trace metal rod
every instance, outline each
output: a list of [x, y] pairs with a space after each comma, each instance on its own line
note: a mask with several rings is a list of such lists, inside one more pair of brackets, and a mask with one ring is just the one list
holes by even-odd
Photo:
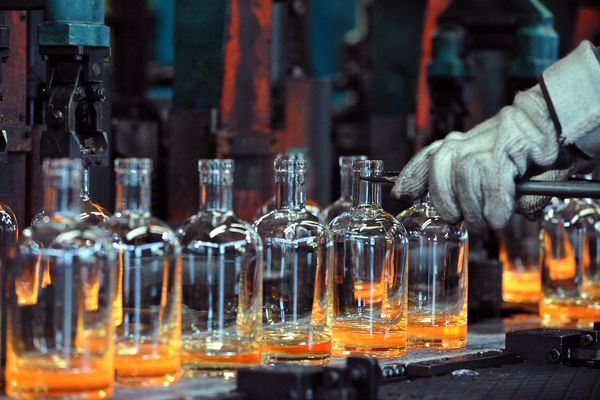
[[[600, 198], [600, 182], [596, 181], [522, 181], [516, 183], [516, 195], [530, 195], [549, 196], [561, 198]], [[361, 179], [388, 185], [395, 184], [397, 172], [393, 171], [387, 171], [381, 176]]]

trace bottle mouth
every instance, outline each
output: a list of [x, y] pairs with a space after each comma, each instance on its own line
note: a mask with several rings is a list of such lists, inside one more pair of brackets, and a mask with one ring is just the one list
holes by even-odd
[[382, 175], [383, 171], [383, 160], [359, 160], [353, 162], [352, 167], [353, 174], [357, 174], [361, 177], [377, 177]]
[[153, 168], [153, 164], [151, 159], [147, 158], [119, 158], [115, 160], [114, 168], [116, 173], [119, 173], [131, 171], [138, 171], [141, 173], [151, 173]]
[[342, 168], [346, 168], [350, 169], [352, 168], [352, 164], [356, 161], [364, 161], [369, 159], [366, 155], [351, 155], [349, 156], [340, 156], [339, 159], [339, 166]]
[[232, 174], [234, 170], [234, 161], [231, 159], [199, 159], [198, 162], [198, 170], [200, 174]]
[[81, 159], [59, 158], [57, 159], [45, 159], [43, 162], [43, 170], [49, 186], [59, 188], [75, 188], [79, 189], [81, 186], [83, 168]]
[[303, 156], [299, 157], [296, 155], [287, 155], [284, 157], [277, 157], [274, 162], [274, 169], [276, 173], [301, 173], [305, 172], [306, 168], [306, 164]]

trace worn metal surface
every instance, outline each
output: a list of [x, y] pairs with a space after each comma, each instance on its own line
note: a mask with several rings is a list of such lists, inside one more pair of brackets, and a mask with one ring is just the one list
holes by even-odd
[[39, 26], [39, 46], [83, 46], [110, 47], [110, 29], [104, 23], [104, 0], [45, 0], [45, 22]]
[[221, 128], [217, 145], [217, 156], [231, 158], [236, 162], [235, 184], [234, 188], [235, 208], [238, 215], [244, 219], [251, 220], [253, 214], [260, 204], [271, 196], [272, 178], [273, 136], [270, 130], [270, 49], [272, 14], [272, 2], [268, 0], [231, 0], [227, 23], [223, 84], [220, 105], [220, 114]]

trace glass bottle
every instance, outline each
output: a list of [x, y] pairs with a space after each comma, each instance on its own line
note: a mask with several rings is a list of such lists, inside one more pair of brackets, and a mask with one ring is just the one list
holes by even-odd
[[363, 160], [353, 162], [353, 208], [334, 219], [330, 225], [334, 243], [333, 259], [334, 277], [334, 320], [333, 325], [334, 355], [343, 357], [357, 352], [370, 357], [386, 358], [397, 357], [405, 354], [407, 343], [407, 259], [408, 243], [405, 229], [397, 219], [382, 209], [381, 202], [381, 185], [361, 179], [380, 176], [383, 170], [383, 162], [379, 160]]
[[6, 370], [7, 394], [13, 398], [44, 398], [55, 397], [78, 398], [106, 398], [111, 396], [114, 376], [114, 340], [112, 318], [112, 307], [116, 282], [116, 252], [107, 233], [79, 220], [80, 205], [79, 196], [82, 168], [79, 160], [56, 159], [44, 161], [44, 206], [48, 213], [44, 219], [34, 226], [25, 230], [20, 245], [20, 254], [10, 266], [8, 271], [9, 293], [7, 316], [7, 365]]
[[262, 342], [263, 360], [268, 363], [275, 363], [281, 361], [293, 361], [311, 364], [322, 364], [328, 361], [331, 351], [332, 279], [330, 258], [332, 242], [328, 228], [315, 216], [308, 212], [305, 206], [304, 182], [305, 164], [303, 159], [277, 158], [274, 163], [275, 171], [276, 209], [259, 219], [254, 225], [263, 242], [264, 247], [263, 296], [263, 338]]
[[[87, 222], [94, 225], [98, 225], [106, 221], [109, 217], [107, 210], [100, 205], [92, 201], [89, 194], [89, 166], [86, 166], [83, 170], [83, 176], [81, 189], [79, 197], [80, 205], [80, 212], [79, 216], [80, 220]], [[42, 209], [32, 220], [32, 226], [36, 224], [47, 215], [46, 209]]]
[[[0, 282], [7, 282], [7, 276], [8, 262], [16, 256], [18, 240], [18, 226], [16, 216], [10, 207], [0, 202]], [[0, 285], [0, 360], [1, 364], [0, 377], [0, 381], [4, 387], [4, 372], [6, 364], [6, 339], [5, 341], [6, 327], [6, 285]]]
[[165, 223], [150, 215], [150, 192], [152, 163], [150, 159], [125, 158], [115, 160], [116, 184], [116, 200], [115, 213], [103, 226], [114, 235], [115, 246], [119, 249], [119, 260], [114, 319], [116, 327], [116, 382], [134, 386], [169, 385], [178, 379], [180, 367], [181, 304], [181, 273], [180, 244], [174, 232]]
[[357, 155], [353, 156], [339, 156], [340, 178], [340, 185], [341, 191], [340, 198], [323, 210], [321, 214], [324, 221], [330, 223], [334, 218], [343, 213], [350, 210], [353, 206], [352, 195], [352, 188], [353, 184], [352, 177], [352, 164], [354, 161], [367, 160], [367, 157], [363, 155]]
[[[275, 195], [263, 204], [256, 212], [253, 218], [255, 222], [263, 216], [276, 209], [276, 197]], [[305, 202], [304, 206], [308, 212], [318, 218], [321, 218], [322, 207], [318, 203], [313, 200], [305, 198]], [[300, 153], [296, 153], [294, 154], [278, 154], [275, 160], [280, 159], [294, 160], [298, 159], [304, 161], [304, 155]]]
[[541, 281], [539, 235], [541, 224], [540, 220], [531, 221], [521, 215], [514, 214], [504, 228], [497, 233], [499, 241], [499, 260], [503, 263], [502, 284], [502, 297], [505, 302], [516, 303], [537, 304], [541, 295]]
[[416, 348], [452, 349], [465, 347], [467, 340], [468, 234], [464, 224], [447, 224], [439, 215], [427, 196], [397, 216], [404, 225], [408, 234], [409, 251], [408, 294], [408, 336], [409, 346]]
[[184, 222], [177, 232], [182, 248], [183, 271], [182, 324], [182, 362], [185, 369], [193, 373], [203, 371], [205, 375], [232, 376], [236, 368], [261, 364], [260, 340], [262, 317], [262, 242], [252, 226], [238, 218], [233, 212], [232, 191], [234, 165], [232, 160], [208, 159], [197, 162], [200, 175], [200, 211]]
[[543, 326], [554, 327], [575, 327], [589, 330], [593, 323], [600, 320], [600, 211], [590, 199], [566, 199], [546, 209], [540, 237], [542, 252], [542, 297], [540, 301], [540, 314]]

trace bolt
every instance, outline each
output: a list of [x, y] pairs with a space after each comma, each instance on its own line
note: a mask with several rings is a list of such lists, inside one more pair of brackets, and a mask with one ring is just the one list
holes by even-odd
[[106, 97], [104, 88], [98, 88], [95, 92], [95, 96], [98, 101], [101, 102], [101, 103], [105, 101]]
[[555, 363], [559, 361], [560, 359], [560, 353], [557, 349], [553, 349], [551, 350], [550, 350], [547, 356], [549, 362]]
[[25, 21], [26, 19], [26, 14], [22, 13], [19, 17], [20, 21]]
[[593, 344], [594, 340], [593, 336], [590, 334], [582, 334], [581, 338], [580, 336], [580, 341], [583, 346], [588, 346], [592, 344]]
[[85, 97], [85, 89], [82, 87], [80, 86], [75, 89], [75, 93], [74, 93], [76, 100], [80, 101], [84, 99]]
[[3, 89], [0, 89], [0, 101], [3, 101], [5, 97], [5, 94]]

